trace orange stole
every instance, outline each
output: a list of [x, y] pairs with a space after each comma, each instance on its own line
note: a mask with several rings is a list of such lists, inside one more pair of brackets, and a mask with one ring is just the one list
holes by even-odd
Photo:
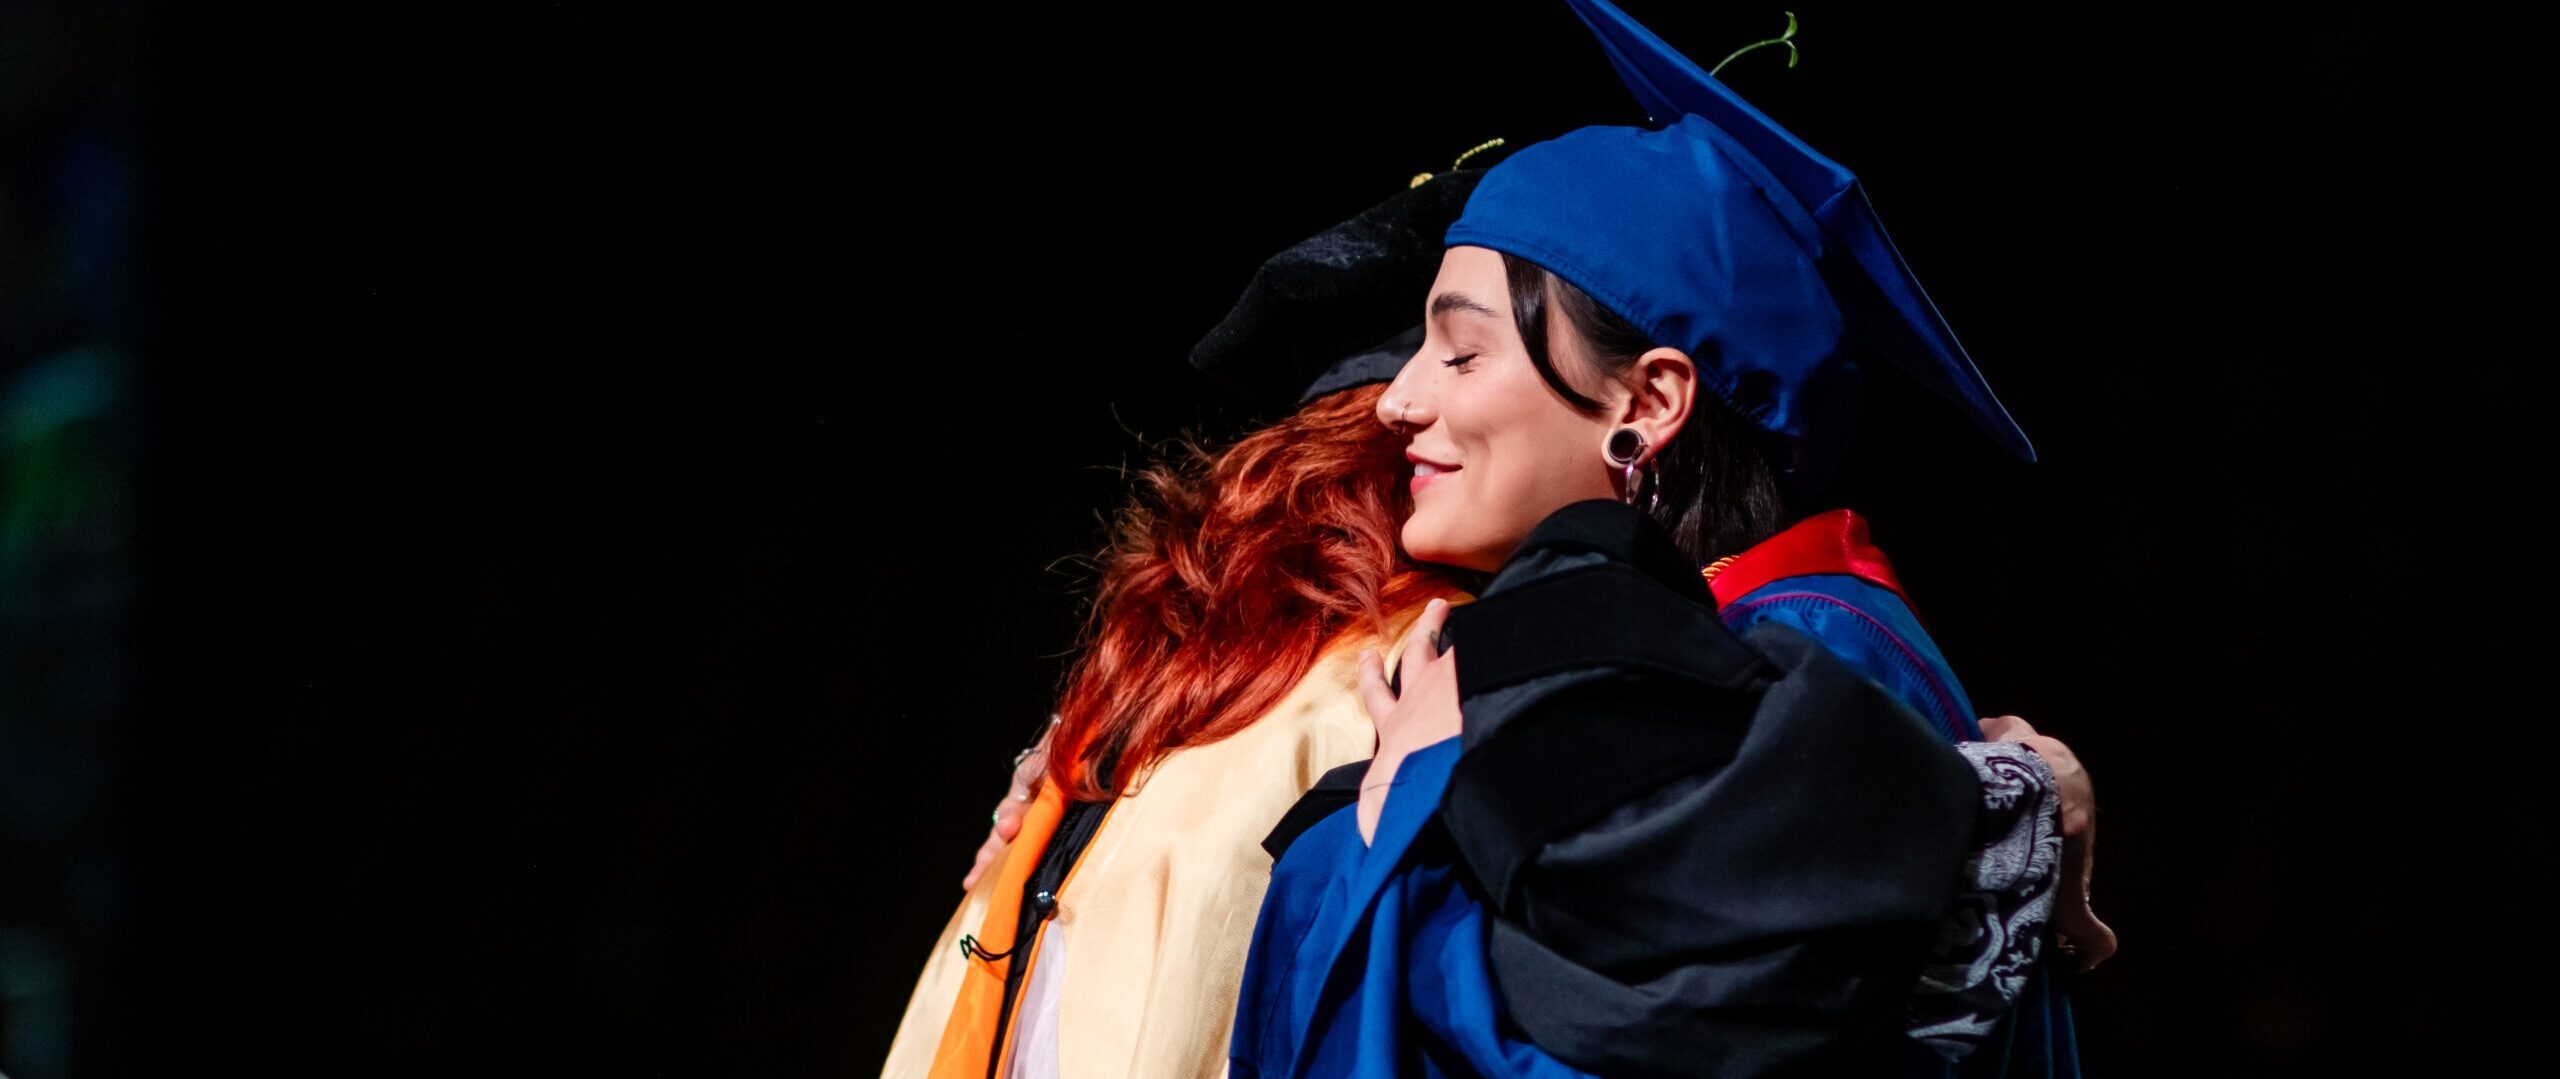
[[1006, 983], [1015, 948], [1022, 893], [1063, 816], [1065, 801], [1054, 784], [1044, 784], [1025, 813], [1020, 831], [1006, 849], [983, 922], [974, 936], [982, 952], [1008, 953], [1004, 959], [973, 959], [968, 963], [959, 995], [939, 1041], [929, 1075], [933, 1079], [986, 1079], [995, 1048], [995, 1036], [1004, 1003]]

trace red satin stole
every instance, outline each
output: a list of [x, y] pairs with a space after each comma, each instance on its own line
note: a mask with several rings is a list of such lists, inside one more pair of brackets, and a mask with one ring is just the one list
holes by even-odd
[[1708, 583], [1720, 608], [1774, 581], [1807, 575], [1846, 574], [1890, 590], [1909, 603], [1886, 555], [1870, 541], [1866, 522], [1852, 510], [1837, 509], [1810, 517], [1724, 563], [1723, 569], [1707, 574]]

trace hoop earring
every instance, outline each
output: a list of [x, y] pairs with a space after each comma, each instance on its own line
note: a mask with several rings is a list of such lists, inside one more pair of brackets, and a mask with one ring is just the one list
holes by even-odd
[[[1631, 427], [1621, 427], [1613, 431], [1604, 447], [1604, 453], [1608, 461], [1622, 471], [1623, 501], [1632, 506], [1643, 483], [1638, 469], [1648, 445], [1641, 432]], [[1651, 472], [1648, 461], [1645, 472]], [[1658, 505], [1657, 490], [1655, 498]]]

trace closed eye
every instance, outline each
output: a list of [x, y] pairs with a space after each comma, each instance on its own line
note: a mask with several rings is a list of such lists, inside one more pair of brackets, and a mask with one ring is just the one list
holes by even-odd
[[1443, 362], [1444, 366], [1455, 368], [1461, 368], [1476, 358], [1476, 354], [1467, 354], [1454, 357]]

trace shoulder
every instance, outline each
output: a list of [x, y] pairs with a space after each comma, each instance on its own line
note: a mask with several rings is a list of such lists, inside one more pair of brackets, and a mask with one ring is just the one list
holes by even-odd
[[[1331, 643], [1309, 670], [1275, 705], [1239, 732], [1219, 741], [1175, 750], [1156, 765], [1114, 811], [1121, 821], [1114, 829], [1127, 833], [1143, 819], [1162, 845], [1200, 844], [1206, 836], [1219, 836], [1214, 845], [1240, 861], [1259, 861], [1276, 824], [1297, 815], [1299, 830], [1325, 815], [1298, 803], [1330, 773], [1343, 771], [1356, 794], [1358, 766], [1374, 753], [1375, 730], [1357, 695], [1358, 658], [1362, 648], [1379, 646], [1377, 635], [1357, 632]], [[1408, 633], [1414, 617], [1409, 614], [1390, 624], [1395, 631]]]
[[1719, 614], [1737, 634], [1768, 625], [1784, 626], [1813, 640], [1861, 674], [1883, 686], [1934, 723], [1953, 741], [1979, 738], [1971, 706], [1945, 658], [1909, 605], [1894, 591], [1848, 574], [1811, 574], [1774, 580], [1732, 600]]
[[1844, 611], [1923, 640], [1927, 639], [1908, 603], [1891, 590], [1848, 574], [1823, 573], [1789, 577], [1767, 582], [1722, 606], [1720, 613], [1726, 623], [1737, 629], [1770, 621], [1785, 623], [1804, 621], [1806, 611]]
[[1495, 574], [1479, 599], [1451, 615], [1448, 634], [1468, 655], [1459, 670], [1461, 697], [1545, 674], [1607, 666], [1726, 683], [1751, 665], [1716, 617], [1714, 599], [1687, 558], [1653, 520], [1620, 503], [1594, 499], [1562, 507], [1535, 527]]
[[1176, 792], [1202, 801], [1267, 803], [1268, 810], [1259, 827], [1266, 827], [1294, 799], [1328, 771], [1368, 756], [1375, 739], [1356, 690], [1358, 648], [1328, 650], [1276, 704], [1240, 731], [1216, 742], [1187, 746], [1170, 753], [1139, 781], [1132, 800], [1168, 802]]

